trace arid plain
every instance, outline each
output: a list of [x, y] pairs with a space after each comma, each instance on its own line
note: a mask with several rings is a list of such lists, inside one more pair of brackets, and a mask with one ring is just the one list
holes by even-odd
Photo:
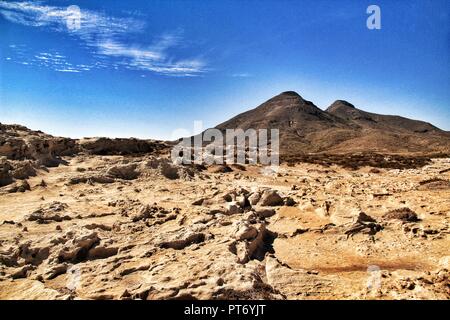
[[[356, 152], [329, 155], [322, 153], [294, 155], [285, 153], [279, 168], [256, 165], [178, 165], [170, 160], [171, 143], [151, 140], [93, 138], [78, 140], [55, 137], [17, 125], [1, 125], [0, 204], [0, 299], [450, 299], [450, 239], [450, 158], [445, 152], [448, 133], [428, 128], [426, 124], [414, 122], [412, 133], [406, 132], [407, 122], [383, 123], [382, 118], [373, 121], [357, 112], [355, 121], [367, 121], [372, 127], [368, 129], [357, 123], [349, 124], [332, 116], [322, 115], [310, 106], [306, 110], [299, 98], [289, 93], [270, 99], [269, 104], [297, 110], [300, 117], [294, 121], [312, 124], [315, 117], [338, 124], [329, 130], [319, 126], [315, 133], [301, 132], [304, 141], [326, 130], [331, 138], [333, 128], [353, 139], [382, 142], [377, 136], [381, 134], [374, 123], [382, 125], [391, 142], [386, 148], [394, 147], [393, 135], [401, 136], [402, 148], [408, 147], [406, 141], [414, 141], [413, 152], [398, 154]], [[437, 154], [419, 155], [416, 149], [427, 142], [435, 142]], [[287, 119], [288, 127], [281, 141], [293, 141], [293, 120]], [[339, 137], [340, 148], [353, 144]], [[399, 133], [388, 128], [403, 125]]]

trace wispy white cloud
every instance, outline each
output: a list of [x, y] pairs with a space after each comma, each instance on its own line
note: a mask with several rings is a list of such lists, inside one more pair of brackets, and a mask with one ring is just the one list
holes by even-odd
[[[169, 33], [155, 38], [153, 42], [148, 44], [128, 42], [129, 36], [143, 32], [145, 28], [145, 23], [135, 18], [112, 17], [91, 10], [81, 9], [75, 12], [63, 7], [48, 6], [40, 2], [8, 2], [0, 0], [0, 14], [8, 21], [30, 27], [44, 28], [53, 31], [66, 33], [80, 40], [82, 45], [89, 49], [93, 57], [101, 59], [87, 68], [66, 69], [55, 69], [56, 71], [69, 72], [77, 72], [86, 71], [96, 68], [107, 67], [117, 69], [121, 67], [173, 76], [196, 76], [207, 71], [205, 60], [198, 58], [182, 58], [173, 52], [184, 44], [180, 31]], [[58, 65], [58, 59], [48, 59], [44, 56], [36, 59], [40, 61], [42, 66], [51, 66]], [[74, 29], [70, 24], [71, 18], [78, 18], [79, 23]], [[112, 59], [102, 59], [107, 57]]]
[[58, 69], [55, 71], [62, 72], [67, 72], [74, 73], [78, 73], [82, 72], [80, 70], [72, 69]]
[[[94, 11], [83, 9], [76, 11], [70, 9], [74, 6], [63, 7], [59, 7], [44, 5], [41, 1], [9, 2], [0, 0], [0, 12], [5, 18], [11, 22], [33, 27], [47, 27], [55, 31], [66, 32], [72, 32], [82, 36], [100, 36], [98, 35], [111, 36], [132, 32], [141, 31], [145, 24], [141, 21], [131, 18], [124, 18], [110, 17]], [[70, 23], [74, 17], [80, 20], [79, 28], [71, 28]]]
[[89, 71], [92, 69], [97, 67], [96, 65], [74, 64], [68, 61], [67, 57], [63, 55], [56, 51], [48, 52], [41, 52], [34, 54], [30, 53], [27, 47], [22, 45], [20, 46], [14, 45], [9, 46], [15, 54], [15, 59], [8, 57], [5, 59], [10, 62], [14, 62], [22, 65], [44, 67], [49, 68], [55, 71], [62, 72], [66, 72], [79, 73], [85, 71]]
[[230, 77], [243, 78], [252, 77], [252, 75], [248, 73], [235, 73], [230, 75], [232, 76]]
[[142, 49], [135, 47], [130, 47], [112, 40], [107, 40], [105, 41], [101, 41], [97, 43], [98, 52], [105, 55], [112, 56], [116, 56], [127, 57], [136, 60], [156, 61], [162, 59], [162, 54], [156, 51]]

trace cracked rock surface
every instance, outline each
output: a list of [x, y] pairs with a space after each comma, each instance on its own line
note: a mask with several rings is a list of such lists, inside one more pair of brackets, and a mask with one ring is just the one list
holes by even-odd
[[[277, 171], [269, 172], [260, 166], [185, 166], [172, 164], [166, 159], [150, 155], [143, 156], [111, 155], [82, 154], [62, 158], [65, 164], [47, 169], [3, 161], [0, 167], [5, 186], [0, 187], [0, 299], [450, 299], [449, 271], [450, 267], [450, 183], [450, 159], [436, 159], [422, 168], [400, 170], [365, 167], [353, 170], [334, 165], [327, 167], [316, 164], [281, 165]], [[85, 141], [85, 149], [116, 148], [111, 142]], [[27, 182], [28, 187], [19, 192], [9, 192], [11, 178]], [[136, 145], [137, 150], [148, 146]]]

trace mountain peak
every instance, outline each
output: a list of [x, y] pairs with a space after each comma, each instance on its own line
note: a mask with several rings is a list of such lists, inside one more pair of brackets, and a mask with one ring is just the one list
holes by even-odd
[[350, 153], [348, 152], [372, 151], [395, 152], [404, 151], [419, 152], [443, 150], [450, 150], [450, 134], [440, 132], [437, 128], [426, 123], [397, 116], [382, 115], [363, 111], [346, 100], [336, 100], [324, 111], [319, 108], [312, 102], [305, 100], [295, 91], [285, 91], [273, 97], [255, 108], [244, 112], [215, 127], [224, 132], [228, 128], [235, 129], [279, 129], [281, 153], [305, 153], [330, 151]]
[[293, 91], [285, 91], [275, 96], [268, 100], [268, 102], [273, 102], [280, 103], [288, 105], [290, 105], [293, 103], [298, 103], [302, 104], [306, 102], [297, 92]]
[[347, 101], [343, 100], [337, 100], [331, 104], [326, 110], [326, 112], [331, 113], [340, 113], [344, 112], [345, 113], [357, 111], [356, 107], [354, 105]]
[[283, 92], [279, 95], [282, 96], [291, 96], [298, 97], [302, 98], [301, 97], [297, 92], [293, 91], [287, 91]]
[[337, 100], [331, 104], [329, 108], [343, 107], [347, 107], [350, 108], [355, 109], [355, 106], [349, 102], [344, 100]]

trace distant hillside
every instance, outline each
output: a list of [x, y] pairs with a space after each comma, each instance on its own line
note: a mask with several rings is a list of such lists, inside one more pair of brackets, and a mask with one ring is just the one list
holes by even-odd
[[367, 112], [357, 109], [349, 102], [338, 100], [331, 105], [326, 111], [321, 110], [311, 102], [303, 99], [297, 92], [288, 91], [277, 95], [254, 109], [244, 112], [215, 127], [222, 130], [233, 128], [249, 129], [276, 128], [280, 130], [280, 150], [282, 154], [321, 153], [343, 153], [366, 152], [395, 153], [423, 153], [450, 152], [450, 133], [442, 130], [428, 123], [398, 116], [382, 115]]

